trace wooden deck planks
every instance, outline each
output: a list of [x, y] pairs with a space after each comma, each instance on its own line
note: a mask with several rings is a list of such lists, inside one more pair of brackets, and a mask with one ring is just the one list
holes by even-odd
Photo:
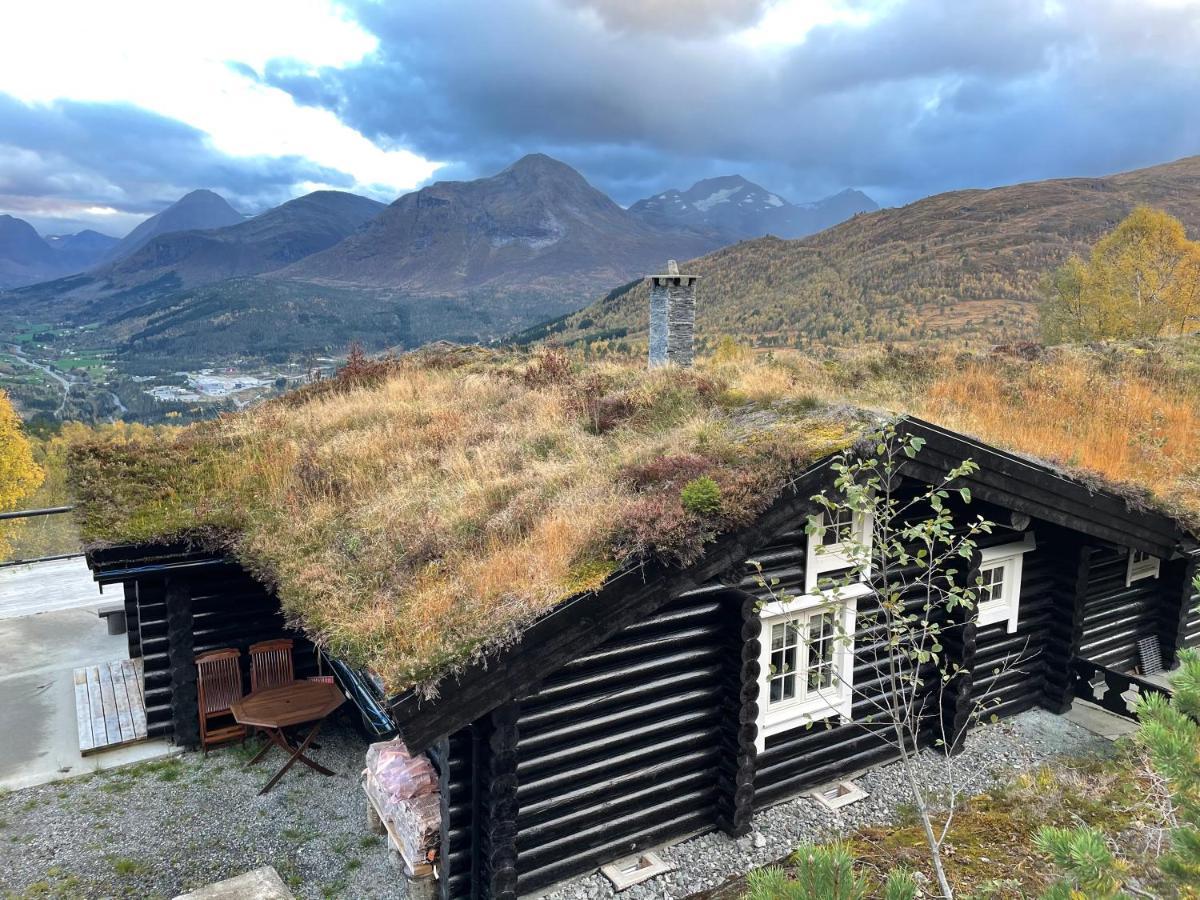
[[132, 661], [132, 665], [123, 665], [122, 670], [130, 702], [130, 710], [136, 739], [141, 740], [147, 738], [147, 724], [144, 701], [143, 660], [137, 659]]
[[80, 752], [85, 754], [95, 747], [95, 743], [92, 732], [91, 723], [90, 705], [88, 697], [86, 669], [76, 669], [73, 674]]
[[121, 664], [117, 661], [107, 664], [107, 672], [115, 700], [115, 714], [118, 721], [119, 732], [122, 742], [127, 742], [135, 739], [132, 717], [130, 713], [130, 702]]
[[85, 754], [147, 739], [141, 660], [119, 660], [74, 670], [73, 674], [80, 752]]

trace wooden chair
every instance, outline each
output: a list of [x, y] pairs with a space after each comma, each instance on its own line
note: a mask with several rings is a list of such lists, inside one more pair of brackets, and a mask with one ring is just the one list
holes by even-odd
[[[240, 663], [240, 653], [235, 647], [208, 652], [196, 658], [198, 673], [197, 683], [200, 732], [202, 747], [205, 754], [210, 746], [236, 739], [245, 739], [246, 728], [232, 719], [230, 705], [243, 697]], [[213, 721], [223, 719], [232, 720], [214, 727]]]
[[248, 650], [251, 662], [251, 692], [287, 685], [295, 681], [293, 662], [293, 641], [289, 639], [275, 639], [257, 643], [250, 646]]

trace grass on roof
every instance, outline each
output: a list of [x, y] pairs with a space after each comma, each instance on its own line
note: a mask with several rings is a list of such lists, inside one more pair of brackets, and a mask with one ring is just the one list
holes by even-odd
[[652, 554], [685, 565], [716, 535], [750, 522], [786, 487], [790, 475], [872, 430], [883, 412], [909, 412], [1096, 479], [1136, 489], [1189, 522], [1200, 520], [1199, 353], [1195, 340], [1133, 348], [1058, 351], [1045, 355], [860, 352], [822, 359], [725, 352], [693, 369], [646, 372], [641, 363], [585, 364], [555, 351], [512, 357], [480, 351], [433, 352], [376, 363], [356, 358], [339, 378], [159, 440], [105, 435], [74, 449], [71, 473], [85, 539], [95, 546], [183, 538], [232, 552], [252, 573], [276, 588], [288, 617], [337, 655], [376, 671], [393, 691], [415, 684], [426, 688], [473, 656], [509, 643], [524, 625], [568, 596], [597, 587], [620, 565]]

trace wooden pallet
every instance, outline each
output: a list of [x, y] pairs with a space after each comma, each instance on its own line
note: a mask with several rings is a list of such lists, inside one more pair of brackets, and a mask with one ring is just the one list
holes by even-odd
[[147, 728], [144, 702], [142, 659], [124, 659], [73, 670], [80, 753], [84, 755], [147, 739]]

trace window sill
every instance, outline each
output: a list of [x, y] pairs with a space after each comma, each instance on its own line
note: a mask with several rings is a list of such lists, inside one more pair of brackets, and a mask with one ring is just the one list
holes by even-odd
[[851, 697], [848, 692], [844, 697], [821, 697], [772, 712], [768, 710], [766, 722], [759, 730], [756, 744], [760, 754], [765, 748], [765, 742], [767, 737], [808, 725], [813, 725], [831, 719], [838, 719], [840, 724], [850, 719]]

